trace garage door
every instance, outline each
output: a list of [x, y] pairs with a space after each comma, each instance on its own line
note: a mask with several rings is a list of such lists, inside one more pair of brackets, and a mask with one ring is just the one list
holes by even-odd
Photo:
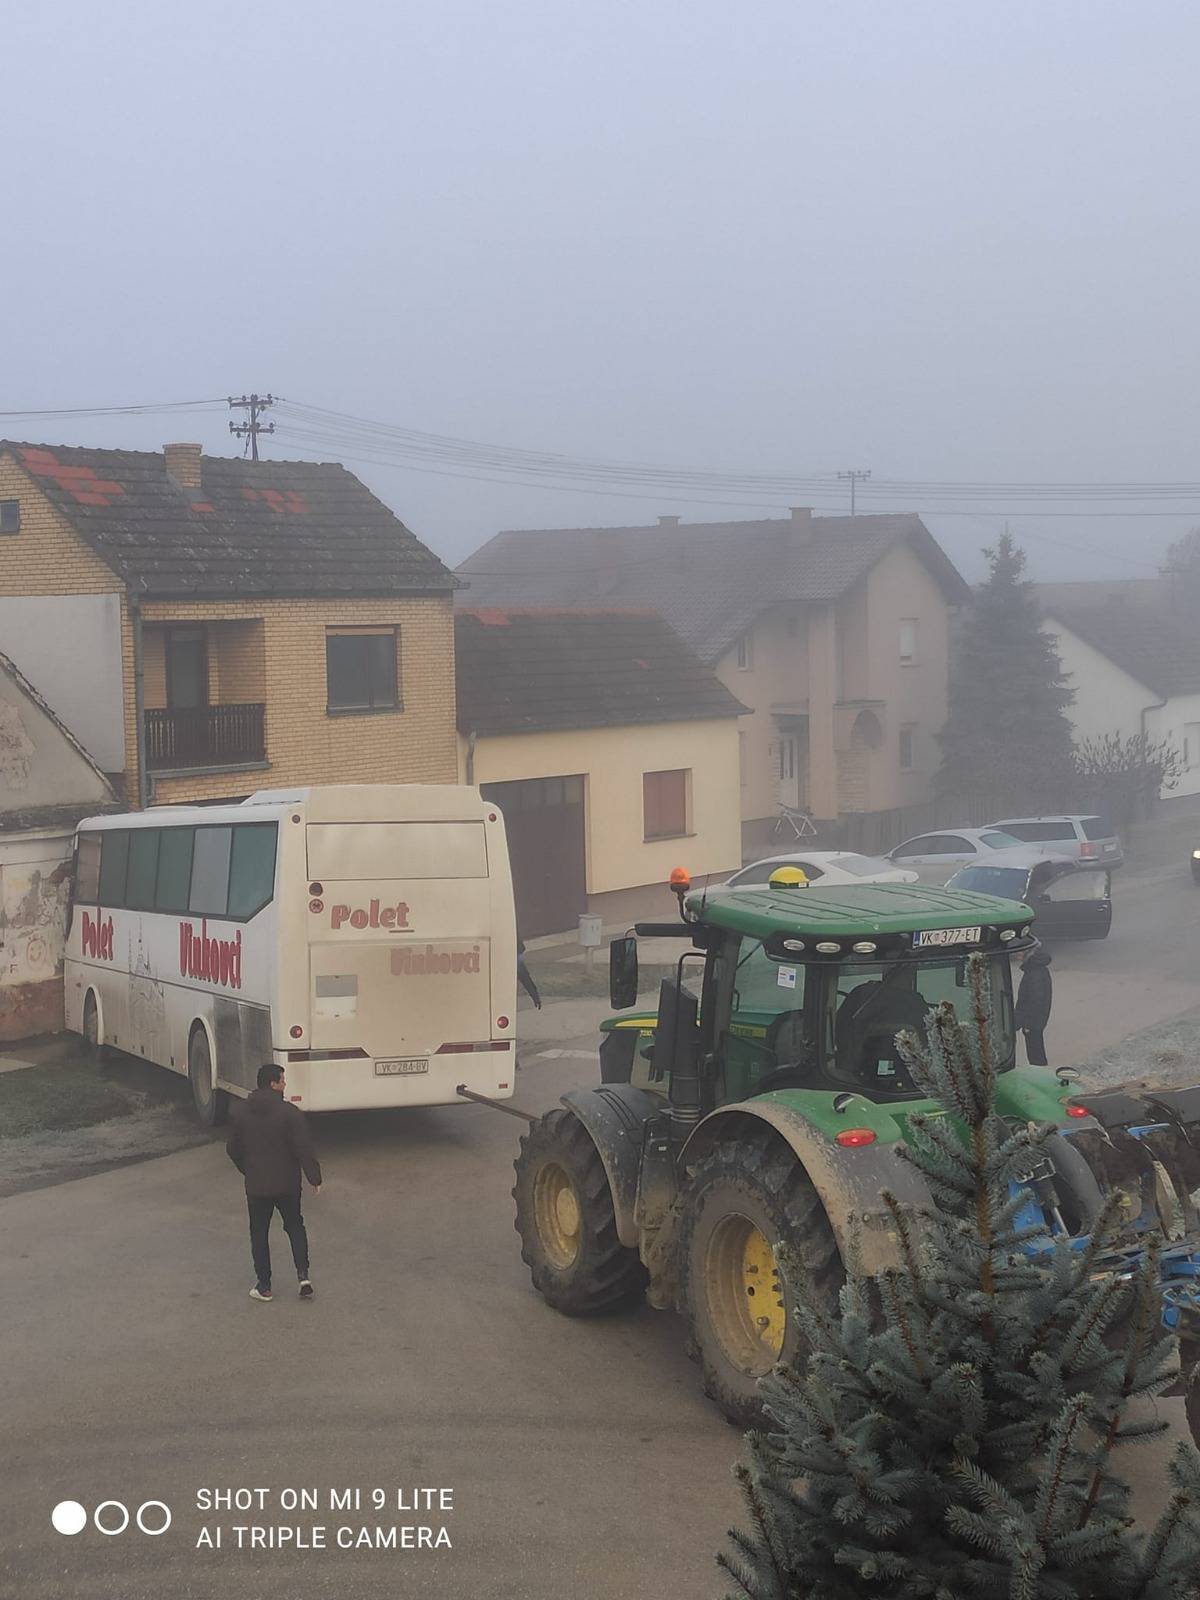
[[483, 796], [498, 806], [504, 816], [513, 878], [517, 925], [522, 938], [531, 938], [576, 927], [578, 915], [587, 909], [583, 775], [481, 785]]

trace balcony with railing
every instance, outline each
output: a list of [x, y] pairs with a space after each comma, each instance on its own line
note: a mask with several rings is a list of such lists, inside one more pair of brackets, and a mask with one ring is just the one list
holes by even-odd
[[145, 714], [145, 758], [148, 771], [187, 770], [205, 768], [223, 768], [263, 762], [266, 758], [265, 704], [260, 703], [236, 703], [184, 708], [146, 709]]

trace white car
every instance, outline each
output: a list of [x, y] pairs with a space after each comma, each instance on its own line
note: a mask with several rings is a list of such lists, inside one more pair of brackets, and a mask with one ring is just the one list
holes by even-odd
[[963, 866], [985, 864], [996, 852], [1018, 847], [1024, 842], [998, 829], [989, 827], [950, 829], [932, 832], [909, 839], [889, 852], [888, 860], [896, 866], [913, 869], [922, 882], [943, 884]]
[[918, 872], [897, 865], [886, 859], [839, 851], [817, 852], [777, 854], [754, 862], [731, 876], [723, 887], [730, 888], [762, 887], [768, 883], [772, 874], [781, 867], [795, 867], [803, 870], [811, 883], [821, 882], [823, 886], [840, 886], [869, 883], [912, 883], [918, 881]]

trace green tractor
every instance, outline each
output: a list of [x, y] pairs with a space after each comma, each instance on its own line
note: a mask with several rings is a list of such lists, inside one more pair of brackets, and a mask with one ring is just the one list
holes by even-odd
[[897, 1242], [882, 1190], [911, 1208], [930, 1202], [918, 1174], [896, 1154], [913, 1112], [940, 1112], [914, 1085], [894, 1040], [901, 1029], [922, 1032], [931, 1008], [947, 1002], [966, 1019], [968, 956], [987, 957], [995, 1046], [1002, 1064], [999, 1112], [1012, 1120], [1058, 1123], [1051, 1162], [1028, 1178], [1028, 1205], [1047, 1235], [1084, 1239], [1109, 1187], [1121, 1188], [1129, 1251], [1111, 1270], [1126, 1268], [1146, 1231], [1163, 1232], [1163, 1319], [1187, 1341], [1200, 1339], [1200, 1089], [1162, 1093], [1148, 1102], [1127, 1094], [1073, 1095], [1066, 1074], [1015, 1065], [1011, 958], [1037, 947], [1028, 906], [980, 894], [887, 883], [828, 890], [772, 884], [761, 889], [681, 895], [679, 922], [641, 925], [609, 949], [613, 1009], [633, 1007], [638, 993], [637, 937], [679, 937], [687, 944], [661, 987], [657, 1013], [610, 1019], [604, 1026], [599, 1087], [569, 1093], [523, 1137], [516, 1166], [516, 1225], [534, 1285], [553, 1308], [572, 1316], [604, 1314], [639, 1298], [684, 1313], [706, 1390], [732, 1422], [744, 1427], [759, 1421], [758, 1379], [801, 1355], [794, 1277], [834, 1305], [848, 1262], [870, 1275], [897, 1263]]

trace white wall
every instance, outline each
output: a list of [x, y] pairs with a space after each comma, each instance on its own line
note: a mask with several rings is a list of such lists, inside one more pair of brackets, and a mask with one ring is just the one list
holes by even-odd
[[8, 656], [106, 773], [121, 773], [125, 766], [123, 691], [119, 593], [76, 595], [0, 597], [0, 650]]
[[[1159, 709], [1159, 695], [1119, 667], [1052, 617], [1044, 622], [1044, 630], [1054, 638], [1076, 700], [1066, 711], [1077, 740], [1102, 737], [1113, 733], [1125, 738], [1142, 732], [1142, 714], [1145, 709], [1145, 729], [1150, 740], [1165, 740], [1183, 754], [1186, 724], [1200, 723], [1200, 694], [1175, 696]], [[1176, 787], [1163, 795], [1180, 796], [1200, 793], [1200, 740], [1191, 742], [1190, 764]]]

